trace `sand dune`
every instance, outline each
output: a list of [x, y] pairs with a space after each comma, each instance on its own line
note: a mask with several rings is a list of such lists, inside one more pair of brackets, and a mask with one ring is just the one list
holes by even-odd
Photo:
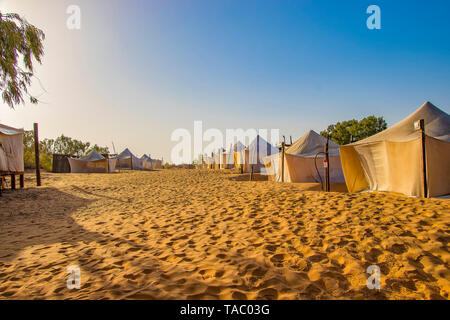
[[[242, 299], [449, 299], [450, 285], [450, 255], [448, 251], [450, 216], [450, 200], [418, 199], [387, 193], [327, 193], [312, 191], [318, 185], [284, 184], [266, 181], [248, 181], [235, 174], [202, 170], [163, 170], [150, 172], [124, 172], [113, 174], [43, 174], [43, 187], [34, 188], [32, 174], [27, 176], [26, 189], [4, 194], [0, 201], [0, 298], [5, 299]], [[381, 290], [370, 290], [366, 287], [367, 267], [374, 264], [381, 268]], [[66, 268], [77, 264], [81, 270], [81, 289], [69, 290], [66, 286]]]

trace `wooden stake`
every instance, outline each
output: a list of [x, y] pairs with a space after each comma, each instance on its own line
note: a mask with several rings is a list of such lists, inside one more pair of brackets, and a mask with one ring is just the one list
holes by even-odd
[[282, 174], [281, 181], [284, 182], [284, 167], [285, 151], [285, 143], [283, 140], [282, 145]]
[[16, 183], [15, 174], [11, 174], [11, 189], [14, 190], [16, 189]]
[[330, 185], [329, 168], [330, 164], [329, 163], [329, 151], [328, 153], [329, 145], [329, 137], [327, 134], [327, 138], [325, 148], [325, 159], [326, 163], [325, 172], [325, 191], [329, 192], [330, 190]]
[[428, 181], [427, 172], [426, 149], [425, 142], [426, 135], [425, 134], [425, 126], [424, 119], [420, 119], [421, 138], [422, 148], [422, 161], [423, 167], [422, 165], [423, 171], [423, 187], [424, 197], [428, 199], [429, 194], [428, 193], [428, 184], [427, 179]]
[[39, 146], [38, 129], [38, 123], [34, 123], [34, 136], [35, 152], [35, 156], [36, 176], [36, 180], [37, 186], [41, 186], [40, 164]]

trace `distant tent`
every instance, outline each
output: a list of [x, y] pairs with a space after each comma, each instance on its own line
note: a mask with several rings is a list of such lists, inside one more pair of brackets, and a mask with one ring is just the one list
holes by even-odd
[[15, 128], [0, 124], [0, 174], [15, 173], [23, 173], [24, 170], [23, 139], [24, 130]]
[[162, 162], [161, 160], [153, 159], [148, 155], [148, 156], [144, 154], [141, 158], [142, 162], [142, 168], [148, 170], [153, 170], [162, 168]]
[[219, 169], [221, 168], [224, 160], [224, 156], [226, 151], [224, 148], [220, 148], [219, 147], [218, 152], [214, 153], [213, 157], [214, 159], [214, 169], [218, 170]]
[[236, 157], [237, 152], [239, 152], [245, 149], [245, 145], [244, 145], [239, 141], [233, 145], [231, 146], [229, 151], [225, 153], [224, 166], [224, 168], [232, 169], [233, 167], [237, 167], [236, 164]]
[[236, 163], [242, 166], [243, 172], [261, 172], [261, 169], [264, 168], [264, 157], [275, 154], [279, 152], [278, 148], [273, 146], [259, 135], [258, 135], [249, 146], [243, 150], [237, 153]]
[[127, 147], [125, 150], [120, 153], [117, 157], [117, 163], [116, 167], [122, 169], [126, 169], [139, 170], [143, 168], [143, 160], [136, 157]]
[[72, 174], [73, 173], [111, 173], [115, 171], [116, 163], [116, 159], [108, 159], [103, 156], [94, 150], [86, 156], [81, 158], [68, 158]]
[[426, 102], [411, 115], [387, 129], [363, 140], [344, 146], [340, 146], [342, 165], [348, 190], [354, 192], [365, 190], [389, 191], [402, 193], [411, 196], [423, 196], [423, 167], [421, 137], [421, 131], [414, 128], [414, 122], [421, 119], [425, 121], [425, 133], [426, 165], [428, 177], [429, 196], [440, 196], [450, 194], [450, 116], [429, 102]]
[[213, 157], [206, 156], [208, 157], [205, 158], [205, 162], [206, 164], [208, 169], [213, 169], [214, 167], [214, 161]]
[[142, 165], [142, 169], [147, 170], [153, 170], [153, 163], [151, 158], [145, 154], [141, 157]]
[[[318, 153], [323, 152], [327, 139], [310, 129], [304, 136], [300, 138], [285, 150], [284, 173], [284, 182], [320, 182], [324, 180], [323, 171], [323, 163], [324, 155], [320, 154], [315, 158]], [[341, 165], [339, 149], [338, 145], [329, 139], [329, 154], [330, 182], [344, 182], [344, 178]], [[282, 181], [282, 153], [269, 156], [264, 159], [267, 171], [272, 180], [277, 181]]]

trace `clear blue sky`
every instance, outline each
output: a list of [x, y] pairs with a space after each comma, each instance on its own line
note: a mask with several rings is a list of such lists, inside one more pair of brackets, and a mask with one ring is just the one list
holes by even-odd
[[[118, 150], [127, 146], [137, 154], [147, 153], [168, 159], [171, 147], [170, 135], [173, 130], [181, 127], [192, 130], [193, 120], [203, 120], [205, 128], [279, 128], [282, 134], [292, 135], [295, 140], [310, 129], [323, 130], [329, 123], [372, 115], [384, 116], [390, 125], [404, 118], [428, 100], [448, 113], [450, 108], [450, 1], [334, 1], [242, 0], [143, 1], [131, 0], [52, 1], [2, 0], [0, 6], [1, 10], [17, 12], [47, 32], [45, 60], [36, 72], [48, 93], [41, 95], [42, 105], [20, 107], [10, 111], [6, 105], [0, 106], [0, 119], [2, 123], [28, 128], [37, 120], [45, 137], [55, 137], [62, 134], [110, 146], [113, 140]], [[82, 30], [70, 31], [65, 27], [66, 7], [70, 4], [79, 4], [82, 14]], [[369, 30], [366, 26], [366, 7], [376, 3], [381, 9], [381, 30]], [[34, 92], [42, 92], [35, 84]]]

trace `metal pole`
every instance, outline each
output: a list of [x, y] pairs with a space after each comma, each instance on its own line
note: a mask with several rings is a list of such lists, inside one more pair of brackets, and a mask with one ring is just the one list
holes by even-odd
[[34, 123], [34, 138], [35, 152], [35, 156], [36, 176], [36, 180], [37, 186], [41, 186], [40, 164], [39, 147], [38, 128], [38, 123]]

